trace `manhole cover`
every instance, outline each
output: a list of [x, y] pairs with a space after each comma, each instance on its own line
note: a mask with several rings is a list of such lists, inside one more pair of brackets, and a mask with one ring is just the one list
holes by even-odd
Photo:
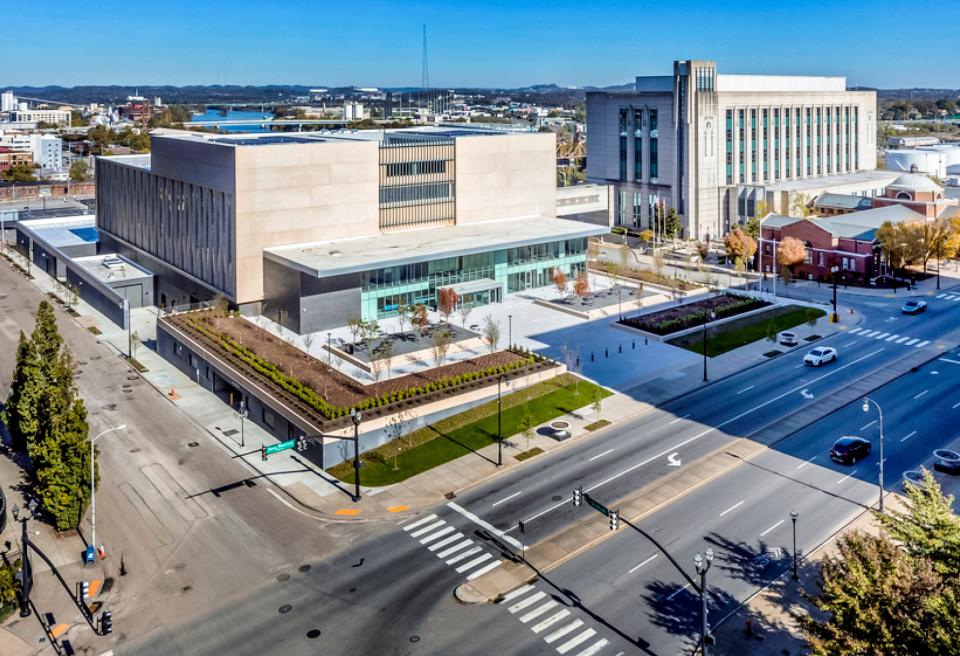
[[181, 591], [185, 593], [190, 591], [192, 590], [192, 586], [190, 585], [186, 585], [181, 588]]
[[199, 446], [199, 443], [195, 441], [192, 441], [187, 444], [189, 448], [194, 448]]
[[102, 407], [103, 410], [112, 411], [116, 409], [117, 405], [113, 403], [109, 404], [107, 404], [103, 406]]
[[555, 495], [551, 497], [552, 501], [557, 502], [563, 500], [563, 497], [559, 495]]
[[277, 581], [282, 582], [286, 581], [290, 578], [290, 574], [282, 573], [276, 576]]
[[411, 643], [418, 643], [421, 639], [419, 635], [412, 635], [414, 636], [410, 636], [409, 641]]
[[312, 566], [308, 564], [303, 564], [305, 565], [301, 565], [298, 569], [301, 573], [305, 573], [311, 570]]
[[292, 605], [286, 604], [279, 607], [278, 611], [280, 614], [284, 614], [288, 613], [293, 609]]
[[235, 429], [228, 429], [230, 430], [223, 431], [223, 434], [227, 436], [231, 436], [236, 435], [239, 431]]
[[312, 629], [306, 633], [306, 636], [310, 639], [314, 639], [318, 638], [321, 634], [321, 631], [317, 629]]
[[185, 567], [185, 563], [176, 563], [174, 567], [175, 570], [183, 570]]
[[349, 589], [348, 592], [353, 593], [355, 593], [357, 589], [356, 587], [353, 587]]

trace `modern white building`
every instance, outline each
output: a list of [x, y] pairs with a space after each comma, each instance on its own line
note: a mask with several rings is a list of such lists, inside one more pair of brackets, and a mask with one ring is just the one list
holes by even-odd
[[945, 178], [949, 176], [960, 175], [960, 144], [940, 144], [907, 149], [889, 150], [884, 153], [886, 168], [899, 172], [924, 173], [941, 178]]
[[33, 162], [44, 169], [57, 170], [63, 168], [62, 143], [61, 137], [49, 134], [16, 132], [6, 132], [0, 131], [0, 147], [5, 147], [15, 150], [29, 150], [33, 155]]
[[52, 110], [48, 109], [38, 110], [12, 110], [11, 121], [15, 123], [34, 123], [42, 122], [69, 127], [71, 119], [71, 112], [67, 110]]
[[16, 109], [17, 100], [12, 90], [8, 90], [0, 93], [0, 111], [5, 112], [10, 112]]
[[784, 181], [822, 179], [827, 187], [832, 176], [843, 176], [848, 185], [858, 174], [876, 169], [876, 94], [872, 91], [847, 91], [844, 77], [719, 75], [714, 61], [674, 61], [673, 75], [636, 77], [635, 91], [587, 93], [588, 178], [615, 184], [615, 223], [642, 228], [651, 227], [654, 215], [673, 207], [682, 218], [685, 236], [701, 239], [714, 238], [753, 215], [755, 202], [767, 199], [767, 187]]

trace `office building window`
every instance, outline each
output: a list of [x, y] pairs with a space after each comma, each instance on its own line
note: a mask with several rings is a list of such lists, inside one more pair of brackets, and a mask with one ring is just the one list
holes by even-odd
[[627, 121], [628, 113], [626, 109], [621, 108], [619, 111], [619, 179], [623, 181], [627, 180]]
[[650, 182], [655, 184], [658, 183], [658, 139], [652, 138], [650, 140], [649, 152], [650, 164]]
[[633, 202], [632, 223], [633, 227], [640, 227], [642, 219], [642, 194], [638, 192], [633, 192]]
[[726, 181], [728, 185], [733, 183], [732, 166], [733, 121], [733, 111], [728, 109], [725, 113], [725, 147], [726, 169]]

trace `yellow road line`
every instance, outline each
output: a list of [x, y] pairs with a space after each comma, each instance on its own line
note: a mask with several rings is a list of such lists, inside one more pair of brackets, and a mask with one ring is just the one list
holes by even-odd
[[98, 579], [90, 581], [88, 588], [88, 597], [91, 598], [95, 597], [100, 588], [102, 584], [102, 580]]
[[349, 509], [340, 509], [335, 512], [335, 514], [340, 515], [353, 516], [361, 514], [361, 509], [347, 508]]
[[57, 639], [61, 636], [66, 633], [70, 626], [69, 624], [62, 623], [58, 624], [51, 629], [50, 632], [53, 638]]
[[396, 506], [388, 507], [387, 510], [392, 513], [408, 511], [411, 508], [407, 505], [398, 505]]

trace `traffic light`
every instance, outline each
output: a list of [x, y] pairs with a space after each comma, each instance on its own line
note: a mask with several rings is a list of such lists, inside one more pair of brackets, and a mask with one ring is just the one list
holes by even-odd
[[101, 635], [106, 635], [111, 634], [113, 629], [112, 624], [112, 611], [104, 611], [101, 615]]
[[582, 503], [582, 488], [577, 488], [573, 490], [573, 507], [579, 507]]
[[611, 510], [609, 514], [609, 525], [611, 531], [616, 531], [618, 527], [619, 521], [619, 513], [615, 510]]
[[261, 448], [261, 457], [262, 461], [267, 461], [267, 456], [266, 447], [262, 445]]

